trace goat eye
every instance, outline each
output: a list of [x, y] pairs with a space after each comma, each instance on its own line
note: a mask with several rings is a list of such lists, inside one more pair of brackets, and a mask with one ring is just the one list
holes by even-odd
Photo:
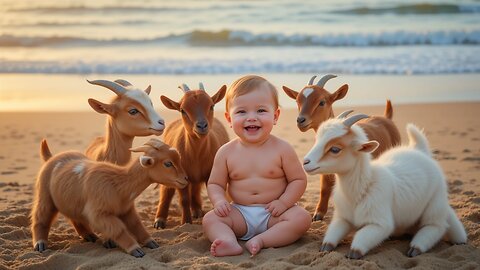
[[214, 110], [214, 106], [213, 104], [210, 108], [210, 110]]
[[322, 100], [321, 102], [320, 100], [319, 106], [324, 106], [326, 102], [324, 101], [326, 100]]
[[134, 115], [140, 112], [136, 109], [134, 108], [132, 109], [131, 109], [127, 112], [131, 115]]
[[338, 147], [333, 146], [333, 147], [330, 148], [329, 151], [330, 152], [334, 154], [337, 154], [342, 150]]
[[166, 162], [164, 162], [164, 166], [167, 167], [172, 167], [173, 166], [172, 162], [168, 161]]
[[184, 114], [186, 114], [186, 112], [182, 109], [181, 108], [181, 113]]

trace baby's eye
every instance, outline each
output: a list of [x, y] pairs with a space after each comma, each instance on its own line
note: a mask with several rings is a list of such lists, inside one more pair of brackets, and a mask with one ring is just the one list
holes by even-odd
[[263, 113], [268, 111], [264, 109], [260, 109], [256, 112]]
[[127, 112], [131, 115], [135, 115], [140, 112], [136, 109], [134, 108], [132, 109], [131, 109]]
[[238, 114], [243, 114], [247, 111], [243, 110], [239, 110], [235, 113]]
[[338, 147], [334, 146], [330, 148], [329, 151], [330, 152], [334, 154], [338, 154], [342, 149], [341, 149]]
[[168, 162], [164, 162], [164, 166], [167, 167], [172, 167], [173, 165], [174, 164], [170, 161], [166, 161]]

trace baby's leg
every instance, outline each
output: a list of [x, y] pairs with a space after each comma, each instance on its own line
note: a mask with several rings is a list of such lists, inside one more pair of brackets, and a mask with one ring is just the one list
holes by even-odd
[[298, 206], [293, 206], [278, 217], [271, 217], [268, 226], [268, 230], [254, 237], [247, 241], [246, 246], [249, 251], [252, 255], [256, 255], [262, 248], [273, 247], [281, 247], [292, 243], [299, 239], [310, 227], [311, 223], [311, 216], [306, 210]]
[[229, 256], [243, 254], [243, 249], [239, 244], [237, 240], [237, 236], [241, 236], [245, 234], [247, 230], [246, 224], [244, 219], [240, 212], [235, 208], [233, 206], [229, 215], [225, 217], [221, 217], [216, 215], [213, 210], [207, 213], [204, 217], [202, 222], [204, 231], [204, 233], [212, 243], [210, 251], [213, 256]]

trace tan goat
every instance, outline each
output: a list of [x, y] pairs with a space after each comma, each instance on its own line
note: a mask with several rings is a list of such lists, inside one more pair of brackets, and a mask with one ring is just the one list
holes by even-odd
[[86, 151], [87, 157], [99, 161], [106, 161], [120, 165], [125, 165], [131, 160], [131, 153], [129, 149], [132, 145], [135, 136], [161, 135], [165, 127], [165, 122], [155, 111], [149, 95], [151, 90], [149, 85], [146, 90], [139, 90], [126, 81], [118, 79], [114, 82], [103, 80], [86, 81], [92, 84], [102, 86], [114, 92], [117, 96], [113, 98], [110, 104], [103, 103], [92, 98], [88, 99], [90, 106], [97, 112], [103, 114], [108, 114], [106, 128], [106, 135], [103, 137], [97, 137], [88, 147]]
[[[210, 97], [200, 82], [200, 90], [190, 90], [187, 85], [183, 84], [180, 88], [185, 92], [180, 102], [176, 102], [165, 96], [161, 96], [161, 101], [167, 108], [181, 112], [181, 119], [177, 119], [165, 129], [164, 140], [167, 144], [177, 148], [182, 158], [182, 164], [186, 171], [189, 183], [188, 187], [184, 189], [178, 189], [180, 197], [180, 202], [182, 206], [182, 223], [192, 223], [192, 211], [194, 218], [203, 217], [201, 193], [202, 186], [208, 181], [216, 152], [222, 145], [229, 141], [228, 134], [225, 128], [219, 120], [214, 117], [214, 104], [218, 103], [224, 96], [226, 92], [226, 85], [222, 86], [214, 96]], [[160, 191], [160, 197], [154, 225], [155, 228], [165, 228], [170, 204], [176, 190], [166, 187], [162, 187]]]
[[42, 252], [47, 248], [47, 241], [50, 228], [58, 211], [70, 220], [79, 235], [87, 241], [95, 242], [98, 238], [93, 231], [101, 233], [103, 237], [111, 239], [127, 252], [136, 257], [141, 257], [145, 255], [139, 243], [151, 248], [159, 247], [142, 224], [134, 206], [134, 199], [152, 183], [162, 184], [178, 188], [183, 188], [188, 184], [185, 173], [180, 163], [180, 156], [176, 150], [156, 139], [152, 139], [144, 145], [129, 151], [145, 153], [137, 160], [133, 161], [126, 166], [120, 166], [105, 162], [92, 161], [80, 152], [68, 151], [52, 156], [44, 139], [41, 145], [41, 156], [46, 163], [42, 166], [37, 178], [35, 196], [31, 216], [33, 244], [35, 250]]
[[[334, 75], [325, 75], [314, 85], [313, 83], [316, 76], [312, 77], [307, 85], [299, 92], [293, 90], [283, 85], [283, 89], [288, 96], [296, 100], [299, 112], [297, 119], [297, 125], [300, 131], [304, 132], [310, 129], [317, 131], [321, 123], [329, 119], [334, 117], [332, 106], [334, 102], [343, 98], [348, 93], [348, 86], [346, 83], [333, 93], [328, 92], [324, 87], [327, 81], [337, 76]], [[373, 116], [367, 119], [362, 120], [358, 124], [366, 133], [369, 139], [378, 141], [380, 144], [376, 151], [371, 154], [375, 158], [388, 149], [401, 143], [400, 133], [392, 120], [393, 115], [393, 111], [390, 100], [387, 100], [384, 116]], [[321, 189], [319, 201], [317, 205], [313, 219], [315, 221], [323, 219], [328, 209], [328, 202], [335, 182], [335, 178], [333, 174], [323, 174], [321, 177]]]

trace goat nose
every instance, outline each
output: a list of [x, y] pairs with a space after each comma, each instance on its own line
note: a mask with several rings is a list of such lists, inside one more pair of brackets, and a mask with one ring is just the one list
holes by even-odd
[[159, 119], [158, 124], [165, 126], [165, 124], [164, 120], [160, 120]]
[[208, 127], [208, 122], [199, 122], [195, 125], [199, 128], [202, 129], [204, 129]]
[[297, 117], [297, 123], [300, 124], [306, 121], [306, 118], [302, 116], [298, 116], [300, 117]]
[[303, 161], [303, 165], [306, 165], [310, 163], [310, 160], [309, 159], [306, 159]]
[[185, 176], [184, 178], [187, 182], [188, 180], [188, 176]]

